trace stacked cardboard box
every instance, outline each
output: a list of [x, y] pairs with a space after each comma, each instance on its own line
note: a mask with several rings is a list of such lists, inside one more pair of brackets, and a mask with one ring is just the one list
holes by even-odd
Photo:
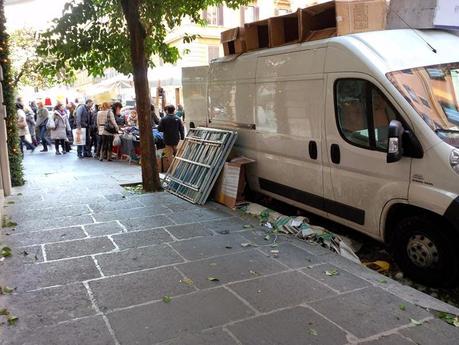
[[387, 8], [386, 0], [336, 0], [308, 7], [286, 15], [275, 17], [246, 24], [244, 28], [235, 28], [222, 33], [222, 42], [224, 46], [225, 55], [240, 54], [247, 51], [263, 48], [267, 48], [302, 42], [322, 39], [354, 33], [385, 29]]

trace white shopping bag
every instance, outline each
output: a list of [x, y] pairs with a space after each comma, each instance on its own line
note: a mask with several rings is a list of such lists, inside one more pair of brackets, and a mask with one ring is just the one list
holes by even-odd
[[86, 130], [80, 129], [73, 129], [73, 131], [74, 145], [81, 146], [85, 146], [86, 144]]

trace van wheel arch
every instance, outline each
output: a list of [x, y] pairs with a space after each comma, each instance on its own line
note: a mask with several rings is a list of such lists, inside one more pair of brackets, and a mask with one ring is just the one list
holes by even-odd
[[404, 273], [416, 281], [431, 286], [440, 286], [445, 287], [456, 286], [459, 282], [459, 254], [453, 249], [459, 238], [459, 234], [451, 224], [442, 216], [418, 207], [402, 204], [392, 206], [387, 216], [385, 239], [395, 260]]
[[[399, 204], [392, 205], [387, 214], [385, 223], [384, 232], [384, 241], [387, 245], [391, 245], [393, 241], [396, 227], [399, 222], [405, 218], [418, 217], [416, 216], [428, 218], [432, 220], [438, 221], [442, 223], [450, 229], [454, 229], [454, 227], [442, 216], [438, 214], [422, 208], [415, 206], [406, 204], [398, 203]], [[459, 233], [456, 232], [456, 235], [459, 235]]]

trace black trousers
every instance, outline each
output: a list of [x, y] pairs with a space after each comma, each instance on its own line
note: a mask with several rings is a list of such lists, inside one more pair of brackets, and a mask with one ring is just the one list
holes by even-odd
[[56, 152], [59, 152], [59, 145], [63, 146], [62, 147], [62, 151], [65, 152], [66, 152], [65, 144], [65, 140], [63, 139], [55, 139], [55, 148]]
[[102, 135], [102, 142], [101, 147], [100, 160], [104, 159], [105, 157], [107, 160], [111, 160], [114, 136], [112, 135]]
[[23, 152], [23, 146], [25, 145], [28, 150], [32, 150], [35, 149], [35, 146], [31, 143], [26, 140], [25, 136], [20, 136], [20, 149], [22, 154]]

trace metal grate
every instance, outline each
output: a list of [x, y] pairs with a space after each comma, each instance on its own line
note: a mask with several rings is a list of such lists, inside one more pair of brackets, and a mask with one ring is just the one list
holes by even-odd
[[164, 179], [167, 184], [167, 191], [195, 204], [205, 204], [210, 193], [237, 138], [237, 132], [226, 130], [222, 130], [206, 128], [189, 129], [188, 134], [173, 161]]

